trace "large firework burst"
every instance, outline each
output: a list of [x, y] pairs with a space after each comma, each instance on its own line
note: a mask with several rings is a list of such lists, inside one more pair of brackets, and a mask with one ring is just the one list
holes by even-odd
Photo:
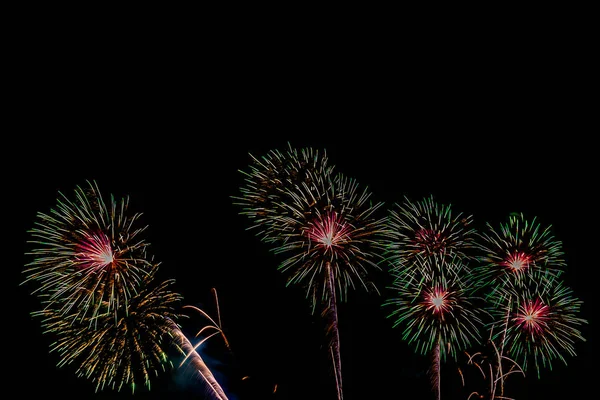
[[78, 314], [65, 315], [51, 307], [32, 313], [36, 317], [40, 318], [46, 333], [55, 336], [56, 340], [51, 346], [51, 352], [57, 352], [60, 358], [57, 366], [76, 366], [76, 374], [94, 382], [97, 391], [107, 388], [118, 390], [128, 386], [133, 392], [140, 382], [149, 389], [152, 378], [159, 372], [172, 367], [168, 357], [168, 347], [177, 331], [175, 321], [181, 316], [175, 310], [182, 298], [179, 294], [169, 290], [172, 280], [153, 286], [151, 277], [154, 273], [146, 277], [136, 294], [129, 299], [128, 306], [117, 308], [116, 321], [112, 314], [101, 317], [88, 317], [81, 319]]
[[497, 340], [509, 356], [519, 363], [524, 371], [531, 369], [531, 365], [535, 368], [539, 379], [542, 368], [551, 368], [553, 360], [558, 359], [567, 364], [565, 355], [575, 356], [575, 341], [585, 341], [578, 327], [588, 322], [579, 316], [582, 302], [573, 295], [573, 291], [555, 276], [550, 277], [542, 271], [536, 271], [517, 287], [495, 292], [500, 297], [491, 309], [493, 321], [490, 325], [493, 340]]
[[331, 182], [327, 191], [311, 201], [305, 198], [294, 204], [298, 207], [293, 214], [279, 219], [289, 228], [280, 234], [281, 244], [274, 248], [275, 253], [290, 254], [278, 267], [289, 275], [289, 282], [304, 285], [313, 306], [328, 301], [332, 292], [328, 289], [328, 285], [333, 285], [341, 302], [347, 298], [348, 290], [359, 286], [367, 290], [378, 290], [369, 277], [370, 272], [379, 268], [385, 230], [385, 219], [376, 217], [376, 211], [383, 203], [373, 205], [369, 203], [370, 194], [366, 188], [359, 192], [358, 182], [338, 174]]
[[141, 214], [128, 212], [129, 198], [124, 198], [118, 201], [112, 196], [108, 205], [103, 199], [95, 182], [88, 181], [88, 187], [76, 187], [74, 197], [70, 199], [61, 193], [56, 207], [49, 213], [38, 213], [34, 226], [30, 231], [32, 238], [29, 242], [34, 248], [29, 254], [34, 260], [26, 265], [24, 282], [35, 281], [36, 289], [32, 292], [43, 297], [47, 307], [62, 315], [76, 314], [75, 318], [92, 322], [94, 318], [109, 313], [116, 314], [120, 306], [126, 305], [137, 292], [146, 276], [153, 267], [146, 253], [147, 245], [141, 235], [147, 227], [139, 225]]
[[392, 318], [394, 327], [402, 326], [402, 339], [412, 344], [417, 352], [429, 355], [439, 344], [439, 355], [442, 361], [449, 357], [456, 359], [458, 352], [479, 341], [482, 322], [476, 303], [477, 299], [473, 294], [477, 289], [466, 264], [459, 257], [441, 254], [435, 254], [430, 256], [416, 255], [404, 264], [404, 269], [392, 269], [393, 282], [391, 286], [391, 296], [385, 300], [384, 306], [393, 308], [387, 317]]
[[376, 289], [368, 278], [369, 268], [377, 269], [385, 230], [385, 219], [376, 217], [376, 211], [383, 203], [371, 204], [369, 191], [366, 187], [361, 191], [357, 182], [340, 174], [332, 175], [333, 167], [327, 165], [327, 157], [312, 149], [295, 150], [291, 148], [284, 154], [272, 150], [261, 164], [255, 157], [250, 173], [246, 173], [245, 185], [241, 189], [242, 197], [234, 197], [243, 208], [242, 213], [259, 222], [256, 226], [266, 227], [256, 235], [274, 244], [272, 250], [278, 254], [290, 255], [279, 266], [280, 270], [289, 274], [289, 283], [304, 285], [313, 307], [321, 303], [327, 303], [331, 294], [328, 288], [330, 280], [336, 288], [340, 299], [346, 298], [348, 289], [360, 286], [369, 289]]
[[287, 152], [272, 151], [260, 161], [255, 157], [241, 189], [241, 197], [234, 197], [237, 204], [243, 207], [242, 213], [256, 222], [254, 226], [263, 228], [257, 234], [263, 241], [273, 244], [272, 250], [278, 255], [289, 255], [278, 267], [289, 275], [288, 283], [303, 285], [314, 311], [319, 308], [328, 322], [328, 331], [331, 335], [330, 350], [334, 365], [338, 397], [342, 398], [339, 347], [339, 333], [337, 327], [337, 303], [346, 299], [348, 290], [360, 286], [370, 290], [378, 290], [369, 278], [370, 272], [377, 269], [386, 227], [384, 218], [377, 218], [376, 213], [383, 203], [372, 204], [367, 188], [360, 190], [357, 182], [338, 173], [334, 174], [325, 154], [311, 149], [295, 150], [290, 146]]

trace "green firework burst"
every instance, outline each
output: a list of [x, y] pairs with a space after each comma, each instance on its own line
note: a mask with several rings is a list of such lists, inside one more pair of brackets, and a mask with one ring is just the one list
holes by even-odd
[[393, 320], [393, 327], [401, 327], [403, 339], [412, 345], [419, 354], [430, 354], [438, 344], [441, 360], [449, 357], [456, 359], [458, 352], [479, 341], [482, 326], [481, 313], [477, 304], [479, 300], [475, 295], [477, 286], [465, 261], [456, 255], [440, 254], [423, 255], [416, 254], [403, 264], [403, 268], [392, 269], [393, 284], [389, 287], [391, 294], [383, 303], [383, 307], [390, 307], [391, 311], [387, 316]]

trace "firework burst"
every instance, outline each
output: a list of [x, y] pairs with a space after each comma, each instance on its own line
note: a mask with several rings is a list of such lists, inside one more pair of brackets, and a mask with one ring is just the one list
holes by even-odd
[[288, 229], [282, 219], [286, 216], [293, 215], [299, 207], [303, 209], [306, 205], [296, 203], [306, 200], [310, 202], [319, 198], [325, 191], [335, 167], [328, 165], [328, 158], [325, 151], [320, 152], [311, 148], [295, 149], [289, 144], [287, 151], [272, 150], [260, 158], [250, 155], [251, 161], [248, 172], [240, 171], [245, 176], [244, 185], [240, 188], [241, 196], [232, 196], [234, 203], [242, 208], [241, 214], [246, 215], [254, 224], [247, 229], [261, 229], [255, 233], [261, 240], [271, 243], [280, 241], [280, 234]]
[[393, 265], [398, 266], [418, 255], [424, 256], [447, 253], [465, 258], [470, 256], [469, 251], [475, 248], [475, 231], [472, 227], [473, 220], [472, 216], [454, 212], [452, 206], [438, 203], [430, 196], [415, 203], [406, 197], [402, 204], [395, 203], [389, 213], [389, 219], [387, 223], [389, 227], [388, 237], [388, 260]]
[[255, 221], [254, 227], [263, 227], [257, 234], [263, 241], [271, 243], [275, 254], [288, 256], [279, 266], [280, 270], [288, 275], [288, 283], [304, 286], [314, 313], [318, 306], [328, 322], [328, 332], [330, 336], [330, 350], [333, 361], [339, 400], [342, 398], [341, 369], [339, 353], [339, 336], [337, 318], [337, 303], [346, 299], [349, 290], [360, 286], [368, 290], [378, 290], [368, 276], [373, 270], [377, 270], [386, 226], [383, 219], [375, 216], [382, 203], [372, 204], [367, 187], [360, 191], [357, 182], [338, 173], [334, 175], [325, 155], [311, 149], [295, 150], [290, 147], [286, 154], [273, 150], [260, 162], [255, 158], [241, 190], [243, 196], [234, 198], [243, 209], [242, 213]]
[[[491, 289], [490, 296], [495, 296], [495, 289], [509, 288], [527, 281], [530, 274], [537, 274], [537, 279], [559, 277], [566, 265], [562, 248], [562, 243], [555, 238], [551, 230], [551, 226], [544, 227], [534, 218], [528, 221], [522, 212], [509, 215], [508, 223], [500, 224], [500, 228], [496, 229], [487, 223], [487, 230], [479, 233], [478, 247], [482, 254], [479, 258], [481, 263], [477, 270], [482, 282], [486, 282]], [[540, 271], [544, 271], [544, 276], [536, 273]]]
[[112, 314], [99, 317], [82, 318], [77, 314], [65, 315], [51, 307], [32, 313], [34, 317], [40, 318], [46, 333], [57, 337], [49, 350], [59, 355], [58, 367], [76, 366], [76, 374], [92, 381], [98, 391], [108, 388], [120, 390], [124, 387], [130, 387], [132, 391], [141, 383], [149, 389], [152, 377], [172, 366], [168, 358], [168, 347], [173, 338], [175, 322], [181, 315], [174, 311], [181, 300], [181, 295], [169, 290], [174, 281], [167, 281], [155, 286], [151, 285], [154, 272], [147, 276], [137, 293], [130, 300], [127, 308], [121, 307], [117, 310], [116, 321]]
[[578, 327], [588, 322], [579, 316], [582, 302], [573, 295], [573, 291], [556, 277], [549, 277], [543, 272], [539, 271], [534, 273], [518, 287], [496, 292], [501, 298], [496, 301], [490, 311], [494, 321], [490, 325], [493, 340], [499, 341], [508, 355], [521, 365], [524, 372], [533, 366], [540, 378], [540, 371], [544, 368], [552, 368], [552, 361], [557, 359], [567, 364], [565, 355], [575, 356], [575, 341], [585, 341]]
[[290, 255], [280, 264], [279, 269], [289, 275], [289, 282], [304, 286], [314, 308], [318, 304], [328, 302], [331, 292], [329, 285], [333, 285], [340, 301], [346, 301], [349, 290], [359, 286], [368, 291], [377, 291], [376, 287], [369, 278], [371, 271], [380, 269], [379, 264], [385, 230], [384, 219], [375, 217], [376, 211], [382, 204], [372, 205], [368, 203], [369, 193], [365, 190], [359, 193], [357, 182], [341, 175], [337, 175], [327, 193], [310, 207], [296, 210], [295, 217], [284, 217], [285, 223], [290, 229], [281, 235], [282, 244], [274, 248], [274, 253]]
[[391, 270], [394, 278], [391, 288], [392, 296], [386, 299], [384, 306], [393, 308], [388, 317], [393, 319], [393, 327], [402, 326], [402, 338], [412, 345], [420, 354], [430, 354], [434, 349], [442, 361], [449, 357], [456, 359], [458, 352], [479, 341], [482, 323], [476, 302], [477, 298], [472, 295], [476, 291], [475, 282], [470, 280], [471, 276], [465, 263], [458, 258], [445, 255], [432, 255], [428, 257], [418, 255], [411, 258], [411, 263], [404, 269]]
[[147, 226], [139, 226], [141, 213], [130, 214], [128, 210], [129, 198], [124, 198], [118, 201], [112, 196], [107, 206], [95, 182], [89, 182], [87, 187], [76, 187], [74, 198], [70, 199], [61, 193], [56, 207], [49, 213], [38, 213], [34, 228], [29, 231], [33, 238], [28, 242], [36, 247], [28, 255], [33, 257], [33, 261], [27, 264], [24, 273], [26, 277], [23, 283], [35, 281], [36, 289], [32, 292], [42, 297], [47, 307], [62, 315], [76, 314], [75, 318], [90, 322], [111, 312], [117, 318], [118, 309], [130, 301], [153, 266], [146, 253], [147, 244], [141, 237]]

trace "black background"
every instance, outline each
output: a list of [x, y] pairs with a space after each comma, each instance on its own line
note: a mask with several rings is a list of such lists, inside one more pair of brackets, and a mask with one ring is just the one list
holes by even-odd
[[[104, 195], [130, 196], [132, 211], [142, 212], [152, 253], [161, 263], [161, 277], [176, 279], [175, 289], [184, 296], [184, 304], [196, 305], [214, 315], [212, 288], [217, 288], [223, 326], [234, 352], [228, 357], [215, 338], [206, 357], [226, 364], [221, 380], [233, 399], [335, 399], [320, 319], [312, 315], [300, 288], [285, 286], [285, 278], [276, 268], [281, 259], [256, 237], [230, 197], [238, 194], [251, 155], [260, 156], [272, 149], [285, 150], [288, 145], [325, 150], [336, 170], [356, 179], [387, 207], [407, 196], [416, 201], [429, 195], [459, 211], [473, 215], [477, 225], [502, 223], [510, 212], [522, 212], [552, 226], [557, 238], [563, 242], [568, 265], [565, 280], [583, 302], [582, 317], [591, 322], [581, 329], [586, 342], [576, 342], [577, 357], [567, 357], [567, 367], [559, 361], [538, 380], [533, 372], [510, 377], [506, 394], [517, 399], [583, 398], [592, 385], [593, 290], [596, 259], [588, 232], [595, 219], [597, 178], [593, 135], [597, 130], [588, 98], [590, 60], [585, 50], [558, 34], [531, 46], [511, 46], [517, 41], [496, 36], [479, 41], [430, 40], [425, 47], [411, 41], [329, 40], [326, 46], [300, 36], [277, 40], [273, 32], [249, 37], [239, 34], [220, 42], [199, 34], [196, 40], [179, 40], [183, 35], [135, 35], [108, 39], [101, 34], [79, 37], [76, 31], [55, 27], [51, 36], [38, 32], [14, 48], [13, 68], [3, 147], [4, 202], [10, 224], [5, 229], [9, 295], [5, 300], [10, 313], [4, 323], [6, 358], [5, 386], [30, 398], [59, 396], [63, 398], [201, 399], [205, 390], [198, 378], [180, 369], [158, 376], [151, 391], [95, 393], [92, 383], [75, 377], [71, 368], [56, 368], [57, 356], [47, 352], [51, 339], [28, 314], [36, 309], [36, 300], [21, 283], [29, 230], [38, 212], [47, 212], [55, 205], [59, 191], [71, 197], [75, 186], [95, 179]], [[339, 307], [344, 399], [434, 398], [425, 375], [430, 361], [403, 342], [379, 305], [383, 298], [357, 290]], [[452, 362], [442, 369], [442, 399], [466, 399], [470, 393], [462, 385]], [[192, 333], [202, 327], [202, 319], [191, 313], [186, 328]]]

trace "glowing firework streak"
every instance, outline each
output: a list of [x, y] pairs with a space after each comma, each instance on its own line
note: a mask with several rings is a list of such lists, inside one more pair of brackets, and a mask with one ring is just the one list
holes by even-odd
[[217, 400], [228, 400], [228, 398], [210, 370], [200, 355], [198, 354], [197, 349], [201, 344], [213, 335], [218, 334], [216, 332], [201, 341], [198, 345], [194, 346], [187, 338], [176, 324], [173, 323], [172, 328], [172, 332], [179, 344], [185, 357], [180, 366], [187, 360], [198, 372], [208, 385]]
[[434, 350], [432, 354], [432, 366], [430, 371], [431, 377], [431, 381], [433, 389], [437, 399], [439, 400], [441, 395], [441, 379], [440, 350], [440, 345], [439, 339], [435, 346]]
[[205, 330], [210, 329], [215, 329], [221, 336], [227, 348], [231, 351], [231, 347], [229, 342], [226, 337], [222, 328], [220, 312], [218, 298], [216, 288], [211, 289], [215, 297], [215, 301], [217, 310], [217, 315], [218, 323], [213, 320], [206, 312], [199, 308], [194, 306], [184, 306], [184, 308], [189, 308], [193, 309], [201, 314], [209, 320], [213, 325], [207, 325], [200, 329], [196, 335], [196, 337], [200, 336]]
[[330, 324], [328, 328], [332, 334], [332, 338], [330, 342], [330, 349], [333, 365], [335, 377], [338, 400], [342, 400], [343, 396], [342, 385], [341, 362], [340, 353], [340, 342], [338, 326], [338, 319], [336, 302], [335, 289], [333, 285], [335, 279], [331, 266], [328, 262], [326, 267], [329, 274], [328, 287], [330, 291], [329, 301], [329, 305], [325, 311], [325, 313], [329, 316]]

